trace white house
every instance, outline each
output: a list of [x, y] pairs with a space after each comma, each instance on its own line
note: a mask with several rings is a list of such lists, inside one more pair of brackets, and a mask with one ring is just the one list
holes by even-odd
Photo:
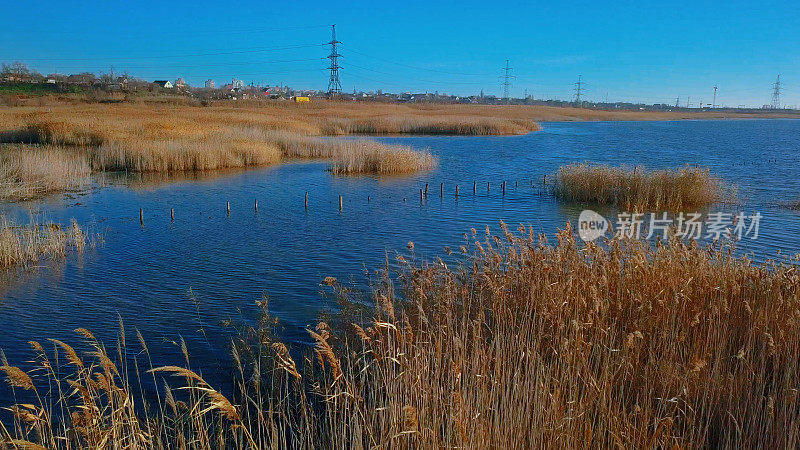
[[163, 88], [169, 89], [173, 88], [173, 84], [170, 81], [166, 80], [155, 80], [153, 83]]

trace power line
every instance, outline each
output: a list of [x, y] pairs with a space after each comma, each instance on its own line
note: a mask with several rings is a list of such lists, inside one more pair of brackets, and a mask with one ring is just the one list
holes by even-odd
[[[403, 77], [410, 79], [427, 83], [436, 84], [441, 84], [450, 85], [454, 84], [467, 85], [480, 85], [485, 83], [480, 82], [464, 81], [436, 81], [424, 79], [416, 77]], [[397, 74], [378, 70], [367, 67], [361, 66], [348, 62], [348, 68], [356, 68], [394, 77], [396, 77]]]
[[781, 87], [780, 74], [779, 74], [776, 81], [773, 86], [772, 101], [772, 109], [780, 109], [780, 95]]
[[329, 43], [319, 43], [315, 44], [307, 44], [277, 47], [251, 47], [238, 50], [228, 51], [222, 51], [205, 53], [185, 54], [161, 55], [157, 55], [126, 57], [103, 57], [81, 58], [25, 58], [24, 61], [45, 61], [49, 62], [56, 61], [114, 61], [139, 60], [156, 59], [173, 58], [194, 57], [252, 53], [298, 49], [303, 48], [319, 47], [329, 45]]
[[502, 84], [504, 89], [504, 94], [503, 98], [506, 104], [510, 103], [509, 102], [509, 87], [511, 86], [510, 79], [514, 78], [515, 80], [516, 76], [510, 75], [510, 71], [514, 69], [509, 66], [509, 61], [507, 58], [505, 67], [501, 69], [504, 70], [504, 75], [502, 76], [504, 80]]
[[[215, 63], [191, 64], [186, 64], [144, 65], [129, 65], [122, 63], [116, 63], [118, 68], [125, 70], [130, 69], [152, 69], [163, 68], [167, 69], [184, 68], [220, 67], [235, 66], [243, 66], [259, 64], [271, 64], [284, 63], [301, 62], [318, 61], [328, 59], [325, 57], [318, 57], [316, 58], [284, 59], [285, 60], [265, 60], [241, 62]], [[58, 69], [83, 69], [87, 67], [86, 65], [76, 66], [65, 66], [59, 65]], [[91, 67], [98, 67], [104, 65], [98, 62], [97, 66], [88, 66]]]
[[573, 89], [575, 92], [575, 103], [579, 105], [581, 104], [581, 97], [582, 93], [585, 89], [584, 87], [583, 89], [583, 84], [581, 79], [583, 75], [579, 75], [578, 80], [575, 84], [575, 88]]
[[[328, 70], [326, 69], [318, 69], [303, 69], [285, 70], [275, 71], [243, 72], [237, 72], [233, 75], [238, 76], [244, 76], [267, 75], [282, 74], [311, 73], [313, 72], [320, 73]], [[198, 72], [180, 73], [185, 78], [208, 78], [209, 74], [206, 70], [202, 72]], [[163, 71], [148, 71], [144, 72], [138, 73], [134, 76], [136, 77], [150, 78], [152, 76], [159, 76], [163, 77]]]
[[376, 56], [355, 50], [351, 46], [346, 46], [348, 52], [361, 55], [370, 58], [412, 69], [440, 73], [444, 74], [466, 76], [493, 76], [492, 74], [478, 73], [468, 73], [448, 71], [430, 68], [428, 67], [415, 66], [402, 63], [381, 57]]
[[338, 58], [342, 56], [337, 51], [337, 44], [340, 42], [336, 40], [335, 29], [335, 24], [331, 25], [332, 33], [332, 38], [329, 43], [331, 46], [331, 52], [328, 58], [330, 61], [330, 76], [328, 88], [328, 95], [332, 97], [339, 96], [341, 95], [341, 83], [339, 77], [339, 69]]
[[[161, 38], [173, 36], [177, 36], [181, 37], [189, 35], [193, 37], [200, 35], [227, 35], [261, 33], [266, 33], [326, 28], [330, 25], [324, 24], [318, 24], [316, 25], [310, 25], [283, 27], [265, 27], [226, 29], [204, 29], [198, 26], [194, 26], [190, 29], [182, 29], [172, 28], [167, 31], [158, 30], [154, 32], [147, 32], [148, 37]], [[86, 32], [85, 28], [80, 30], [49, 29], [45, 31], [38, 30], [31, 28], [27, 28], [19, 32], [41, 35], [43, 34], [49, 38], [56, 36], [68, 37], [85, 36]], [[120, 34], [124, 32], [126, 37], [138, 38], [125, 30], [117, 29]]]

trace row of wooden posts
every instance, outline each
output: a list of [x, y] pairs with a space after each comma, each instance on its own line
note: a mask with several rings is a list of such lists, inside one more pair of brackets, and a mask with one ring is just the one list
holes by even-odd
[[[429, 186], [426, 182], [424, 189], [419, 189], [419, 191], [421, 205], [426, 197], [427, 199]], [[342, 211], [343, 207], [343, 195], [338, 195], [338, 203], [339, 211]], [[308, 192], [305, 192], [304, 205], [305, 209], [308, 210], [309, 196]], [[144, 219], [143, 208], [140, 208], [139, 215], [141, 225], [144, 226]], [[506, 194], [506, 181], [500, 183], [503, 196]], [[457, 199], [460, 195], [460, 185], [455, 185], [455, 196]], [[440, 197], [444, 197], [444, 183], [440, 183]], [[473, 180], [473, 195], [477, 194], [477, 182]], [[230, 202], [226, 200], [226, 211], [229, 216], [230, 214]], [[170, 208], [170, 215], [171, 221], [174, 221], [174, 208]], [[258, 201], [256, 198], [254, 205], [255, 212], [258, 212]], [[490, 182], [487, 182], [487, 192], [490, 192], [491, 186]], [[546, 184], [546, 178], [543, 178], [543, 185]], [[518, 182], [515, 181], [515, 187], [518, 187]], [[367, 201], [370, 202], [370, 196], [367, 196]], [[531, 185], [533, 188], [533, 181], [531, 181]]]

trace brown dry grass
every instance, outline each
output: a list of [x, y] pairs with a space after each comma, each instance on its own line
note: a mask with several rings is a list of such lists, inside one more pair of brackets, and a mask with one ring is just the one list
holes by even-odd
[[80, 152], [66, 152], [60, 148], [49, 146], [42, 147], [25, 145], [17, 147], [0, 144], [0, 200], [15, 200], [36, 197], [51, 192], [74, 190], [86, 187], [90, 182], [90, 168], [85, 156]]
[[[796, 265], [769, 264], [761, 266], [732, 255], [727, 248], [705, 249], [675, 240], [656, 247], [637, 241], [613, 241], [605, 245], [579, 246], [568, 226], [552, 245], [522, 226], [516, 233], [503, 226], [501, 235], [465, 235], [463, 266], [452, 268], [441, 262], [415, 262], [413, 252], [401, 261], [400, 285], [386, 274], [375, 282], [374, 307], [364, 308], [356, 295], [329, 276], [325, 281], [341, 300], [341, 310], [308, 332], [315, 347], [300, 365], [274, 334], [277, 321], [265, 314], [256, 326], [242, 328], [233, 348], [234, 389], [226, 394], [210, 386], [195, 369], [189, 370], [189, 355], [178, 365], [139, 371], [129, 366], [131, 353], [147, 368], [150, 354], [140, 334], [137, 353], [121, 335], [115, 358], [85, 330], [78, 330], [93, 350], [83, 356], [61, 341], [54, 341], [62, 362], [32, 341], [37, 368], [27, 373], [4, 361], [3, 370], [19, 395], [27, 391], [34, 400], [10, 407], [17, 419], [2, 432], [8, 442], [32, 441], [47, 447], [98, 447], [112, 443], [149, 448], [287, 448], [796, 448], [800, 443], [800, 278]], [[141, 399], [138, 386], [144, 380], [163, 387], [150, 403]]]
[[553, 191], [557, 197], [567, 200], [617, 206], [635, 211], [656, 210], [665, 210], [678, 211], [704, 207], [713, 203], [732, 200], [733, 194], [731, 188], [726, 188], [720, 180], [711, 175], [709, 170], [690, 166], [674, 170], [657, 170], [649, 171], [641, 167], [612, 167], [604, 165], [572, 164], [560, 168], [556, 174]]
[[0, 127], [2, 140], [27, 143], [35, 142], [62, 145], [94, 145], [133, 138], [163, 140], [197, 139], [235, 129], [247, 128], [288, 131], [306, 135], [389, 134], [463, 134], [478, 135], [521, 134], [538, 130], [538, 126], [526, 109], [464, 105], [417, 106], [407, 105], [323, 102], [308, 104], [278, 103], [241, 103], [221, 102], [210, 107], [175, 106], [152, 104], [103, 104], [55, 105], [44, 108], [32, 107], [8, 108], [0, 109]]
[[86, 241], [85, 234], [74, 220], [69, 227], [65, 229], [55, 224], [42, 224], [34, 223], [23, 226], [17, 226], [7, 220], [4, 216], [0, 215], [0, 271], [15, 266], [23, 266], [35, 263], [43, 259], [62, 257], [66, 255], [67, 251], [73, 248], [79, 252], [83, 251]]
[[[192, 106], [183, 101], [120, 103], [67, 103], [51, 99], [44, 105], [0, 108], [0, 143], [51, 145], [68, 153], [76, 150], [86, 155], [92, 170], [162, 171], [166, 172], [216, 170], [278, 163], [282, 159], [322, 153], [324, 158], [335, 160], [332, 169], [340, 173], [406, 173], [429, 169], [435, 162], [426, 152], [412, 153], [409, 149], [372, 143], [340, 145], [331, 140], [311, 141], [312, 136], [411, 134], [499, 135], [522, 134], [541, 129], [535, 121], [596, 120], [657, 120], [690, 118], [751, 117], [747, 115], [724, 113], [663, 113], [628, 111], [606, 111], [536, 106], [515, 106], [399, 104], [319, 101], [308, 104], [260, 101], [234, 102], [227, 101], [215, 102], [209, 107]], [[20, 186], [6, 186], [6, 198], [13, 197]], [[310, 144], [315, 148], [298, 152], [298, 146]], [[21, 183], [33, 185], [35, 180], [24, 178]], [[53, 178], [64, 172], [54, 171]], [[61, 184], [73, 184], [70, 179]]]
[[[77, 184], [76, 170], [63, 170], [65, 163], [47, 164], [46, 159], [61, 151], [61, 159], [99, 171], [124, 170], [142, 172], [204, 171], [275, 164], [284, 159], [305, 158], [333, 159], [332, 170], [341, 174], [372, 173], [376, 174], [409, 173], [432, 168], [436, 164], [429, 152], [364, 140], [343, 142], [318, 136], [360, 133], [376, 134], [413, 133], [499, 134], [528, 132], [537, 128], [533, 121], [480, 115], [456, 114], [442, 116], [435, 112], [421, 110], [414, 115], [380, 114], [346, 104], [300, 105], [271, 103], [237, 106], [228, 103], [210, 108], [144, 104], [113, 104], [52, 105], [45, 108], [0, 108], [0, 141], [9, 144], [0, 150], [3, 159], [17, 159], [21, 155], [41, 158], [40, 168], [51, 168], [51, 173], [32, 174], [24, 170], [15, 170], [4, 177], [0, 197], [15, 198], [18, 191], [36, 193], [68, 188]], [[33, 153], [10, 145], [44, 145], [49, 150]]]

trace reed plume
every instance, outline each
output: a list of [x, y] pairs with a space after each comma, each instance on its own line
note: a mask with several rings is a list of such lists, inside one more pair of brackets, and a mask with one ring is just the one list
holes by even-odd
[[[279, 342], [279, 321], [269, 314], [267, 299], [258, 302], [264, 312], [255, 325], [236, 326], [231, 365], [232, 387], [225, 391], [212, 387], [196, 369], [189, 369], [190, 355], [183, 349], [182, 364], [147, 369], [157, 388], [157, 397], [133, 396], [130, 381], [109, 368], [108, 357], [121, 373], [134, 373], [123, 356], [107, 356], [89, 331], [79, 331], [95, 349], [83, 357], [60, 341], [53, 341], [71, 364], [48, 368], [40, 345], [34, 345], [36, 370], [64, 388], [46, 391], [64, 398], [11, 405], [21, 426], [6, 427], [5, 443], [28, 441], [47, 447], [101, 446], [114, 441], [147, 448], [289, 447], [294, 448], [591, 448], [615, 446], [629, 448], [795, 448], [800, 442], [800, 278], [796, 265], [773, 262], [755, 264], [722, 242], [708, 248], [671, 238], [657, 246], [633, 240], [613, 240], [598, 244], [579, 244], [569, 225], [551, 241], [523, 226], [514, 229], [501, 223], [499, 233], [466, 233], [461, 263], [425, 262], [409, 257], [391, 277], [385, 269], [367, 299], [333, 281], [327, 285], [341, 305], [308, 333], [313, 343], [297, 366], [291, 353], [305, 351]], [[36, 420], [54, 416], [47, 405], [63, 405], [62, 423]], [[31, 385], [5, 362], [3, 371], [13, 374], [17, 388]], [[174, 375], [175, 387], [163, 384], [162, 375]], [[36, 432], [21, 423], [36, 424]]]

